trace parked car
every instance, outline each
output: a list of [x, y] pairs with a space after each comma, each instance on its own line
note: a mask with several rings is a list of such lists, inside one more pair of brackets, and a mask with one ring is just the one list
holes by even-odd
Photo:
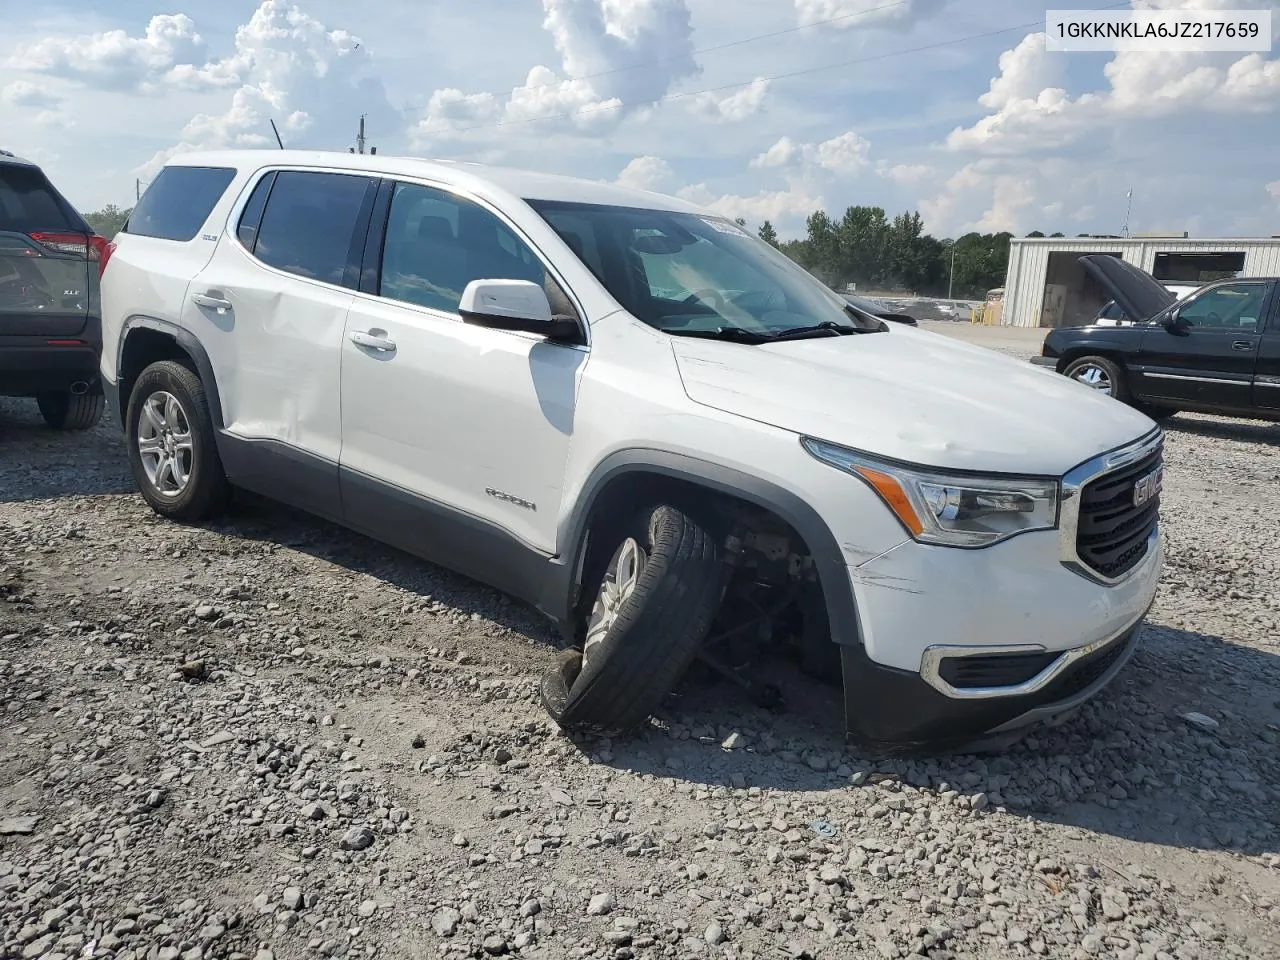
[[1104, 394], [1131, 404], [1158, 419], [1186, 410], [1265, 419], [1280, 419], [1280, 297], [1276, 278], [1241, 278], [1216, 281], [1197, 288], [1182, 300], [1146, 272], [1119, 259], [1099, 254], [1079, 258], [1085, 269], [1107, 288], [1126, 315], [1145, 318], [1129, 326], [1058, 328], [1046, 334], [1041, 355], [1031, 362], [1053, 369]]
[[868, 298], [854, 295], [844, 295], [845, 301], [865, 315], [911, 326], [918, 326], [918, 321], [899, 306]]
[[100, 343], [98, 283], [107, 245], [55, 188], [40, 167], [7, 151], [0, 151], [0, 396], [36, 398], [41, 414], [50, 426], [61, 429], [86, 429], [96, 424], [102, 415], [104, 400], [98, 376]]
[[[1115, 300], [1109, 300], [1100, 309], [1094, 321], [1095, 326], [1114, 326], [1131, 324], [1135, 321], [1127, 316]], [[1192, 284], [1176, 284], [1164, 283], [1164, 287], [1180, 300], [1199, 288], [1200, 285]]]
[[245, 151], [183, 154], [161, 170], [137, 205], [104, 274], [104, 383], [121, 404], [130, 465], [144, 498], [158, 514], [188, 523], [214, 515], [237, 486], [289, 503], [486, 582], [531, 603], [559, 624], [566, 647], [543, 679], [543, 704], [563, 727], [625, 730], [653, 712], [695, 658], [734, 667], [791, 648], [808, 670], [844, 687], [850, 737], [880, 747], [990, 739], [1069, 712], [1108, 683], [1131, 655], [1163, 561], [1157, 524], [1163, 436], [1146, 416], [990, 351], [862, 315], [790, 260], [733, 222], [684, 201], [599, 183], [457, 163], [331, 153]]

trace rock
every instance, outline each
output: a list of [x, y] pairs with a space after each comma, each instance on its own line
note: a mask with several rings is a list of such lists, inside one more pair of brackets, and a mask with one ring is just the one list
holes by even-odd
[[709, 944], [714, 945], [718, 945], [726, 941], [727, 937], [721, 925], [717, 922], [713, 922], [706, 927], [704, 934], [704, 940]]
[[156, 809], [163, 805], [167, 797], [167, 793], [163, 790], [159, 789], [153, 789], [147, 795], [144, 801], [145, 805], [150, 808]]
[[300, 811], [300, 815], [303, 819], [311, 821], [319, 821], [324, 819], [330, 814], [330, 810], [327, 804], [316, 802], [312, 802], [303, 806]]
[[358, 906], [358, 913], [360, 917], [365, 918], [373, 917], [377, 913], [378, 905], [373, 900], [365, 900]]
[[29, 835], [34, 832], [40, 817], [33, 815], [26, 816], [16, 816], [0, 819], [0, 835]]
[[343, 850], [362, 851], [367, 849], [374, 843], [375, 835], [368, 827], [361, 826], [349, 829], [343, 836], [340, 843]]
[[304, 899], [302, 891], [297, 887], [287, 887], [284, 892], [281, 899], [282, 906], [291, 911], [298, 911], [302, 909], [304, 904]]
[[746, 742], [742, 734], [735, 731], [731, 733], [723, 740], [721, 745], [723, 749], [728, 750], [742, 749]]
[[535, 899], [530, 899], [523, 902], [520, 909], [520, 916], [524, 918], [534, 917], [541, 912], [541, 905], [539, 900]]
[[183, 678], [190, 680], [202, 680], [206, 678], [207, 674], [207, 666], [203, 660], [194, 660], [185, 662], [179, 666], [178, 671]]
[[1206, 732], [1218, 729], [1220, 725], [1216, 720], [1204, 714], [1197, 712], [1189, 712], [1181, 715], [1182, 719], [1190, 725]]
[[495, 956], [505, 954], [508, 950], [508, 945], [503, 937], [497, 935], [493, 935], [484, 939], [482, 946], [485, 952], [490, 955]]
[[194, 611], [195, 618], [202, 621], [212, 621], [218, 619], [222, 613], [215, 607], [208, 604], [201, 604], [196, 607]]
[[1113, 921], [1118, 921], [1125, 918], [1130, 908], [1130, 899], [1124, 892], [1113, 889], [1108, 889], [1101, 895], [1101, 906], [1105, 919]]
[[506, 747], [498, 747], [494, 753], [494, 761], [499, 765], [503, 765], [514, 759], [511, 753]]
[[606, 915], [612, 911], [616, 905], [616, 901], [612, 893], [605, 892], [596, 895], [591, 898], [587, 910], [588, 914], [594, 916], [601, 916]]
[[422, 734], [418, 733], [413, 736], [411, 740], [411, 747], [414, 749], [423, 749], [426, 745], [426, 741]]
[[431, 921], [433, 930], [439, 937], [451, 937], [455, 935], [461, 920], [461, 915], [456, 909], [446, 908], [437, 912]]

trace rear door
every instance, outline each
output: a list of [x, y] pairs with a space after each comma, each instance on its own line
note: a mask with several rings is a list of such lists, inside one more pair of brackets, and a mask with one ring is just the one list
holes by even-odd
[[[194, 277], [185, 300], [182, 327], [196, 334], [209, 353], [218, 382], [226, 431], [253, 451], [243, 463], [227, 464], [238, 483], [328, 517], [338, 515], [338, 465], [341, 443], [340, 369], [344, 327], [359, 279], [361, 260], [378, 179], [364, 173], [315, 169], [280, 169], [259, 175], [233, 210], [233, 220], [206, 266]], [[407, 394], [394, 401], [418, 409]]]
[[0, 160], [0, 336], [74, 337], [82, 332], [96, 297], [98, 248], [89, 241], [93, 231], [57, 192], [39, 168], [27, 163]]
[[1253, 405], [1269, 414], [1280, 413], [1280, 285], [1273, 289], [1270, 318], [1260, 338], [1253, 388]]
[[1264, 320], [1270, 303], [1271, 282], [1238, 280], [1211, 285], [1186, 298], [1179, 306], [1176, 313], [1185, 326], [1180, 328], [1151, 325], [1144, 335], [1139, 359], [1140, 381], [1134, 385], [1143, 397], [1161, 400], [1244, 409], [1251, 406], [1254, 374]]

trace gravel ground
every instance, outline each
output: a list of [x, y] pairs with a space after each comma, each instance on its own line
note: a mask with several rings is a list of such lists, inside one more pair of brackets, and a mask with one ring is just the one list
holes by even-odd
[[[647, 732], [631, 741], [572, 741], [550, 726], [535, 697], [537, 674], [552, 659], [550, 632], [532, 612], [500, 595], [337, 528], [256, 499], [242, 502], [226, 523], [188, 528], [156, 519], [133, 492], [114, 424], [74, 437], [45, 431], [32, 404], [0, 400], [0, 949], [4, 958], [114, 957], [118, 960], [327, 957], [837, 957], [1272, 958], [1280, 947], [1280, 521], [1273, 507], [1280, 474], [1280, 426], [1180, 415], [1169, 424], [1164, 515], [1170, 560], [1141, 650], [1118, 682], [1073, 719], [999, 754], [871, 763], [843, 747], [832, 693], [788, 674], [781, 681], [792, 707], [772, 714], [701, 678], [689, 680]], [[941, 323], [940, 330], [1026, 356], [1038, 343], [1022, 333]]]

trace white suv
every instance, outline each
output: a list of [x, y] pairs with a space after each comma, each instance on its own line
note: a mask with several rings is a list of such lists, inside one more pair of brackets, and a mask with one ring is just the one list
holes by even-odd
[[850, 737], [878, 747], [984, 741], [1071, 710], [1104, 686], [1131, 655], [1163, 561], [1158, 526], [1163, 436], [1146, 416], [1078, 384], [995, 353], [861, 314], [777, 251], [724, 218], [679, 200], [603, 184], [467, 164], [331, 153], [224, 152], [181, 155], [156, 177], [113, 248], [103, 280], [103, 380], [122, 414], [129, 456], [143, 495], [159, 514], [188, 522], [210, 515], [236, 486], [288, 502], [524, 598], [559, 623], [567, 645], [543, 679], [543, 702], [562, 726], [623, 729], [646, 718], [696, 657], [730, 674], [774, 647], [795, 650], [808, 669], [844, 686]]

